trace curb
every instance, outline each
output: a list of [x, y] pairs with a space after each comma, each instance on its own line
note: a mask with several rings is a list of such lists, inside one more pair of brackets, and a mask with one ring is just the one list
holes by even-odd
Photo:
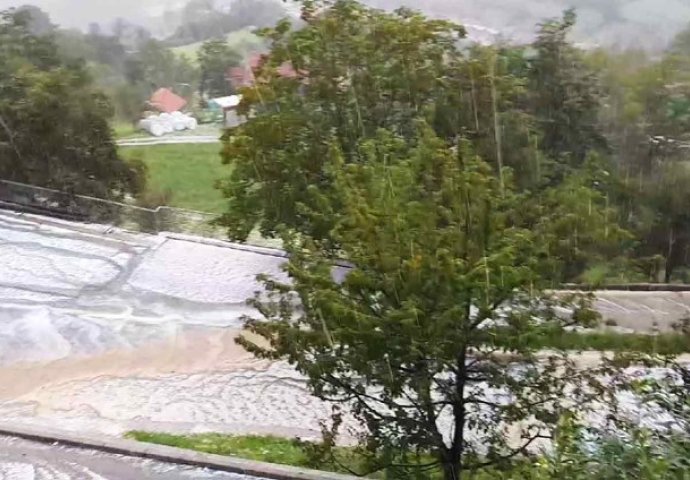
[[31, 441], [52, 445], [56, 444], [76, 448], [94, 450], [106, 453], [154, 460], [167, 463], [185, 465], [218, 471], [248, 475], [274, 480], [354, 480], [358, 477], [248, 460], [235, 457], [201, 453], [172, 447], [143, 443], [132, 440], [102, 436], [98, 437], [71, 433], [48, 428], [41, 428], [4, 423], [0, 425], [0, 435], [20, 438]]
[[183, 241], [236, 250], [248, 252], [263, 255], [284, 258], [288, 258], [288, 254], [283, 250], [276, 248], [232, 242], [228, 240], [224, 240], [194, 235], [163, 231], [157, 234], [168, 239]]
[[221, 143], [220, 135], [218, 136], [209, 136], [181, 136], [159, 137], [137, 137], [129, 139], [122, 139], [116, 141], [117, 146], [124, 147], [153, 146], [162, 145], [202, 144], [208, 144]]

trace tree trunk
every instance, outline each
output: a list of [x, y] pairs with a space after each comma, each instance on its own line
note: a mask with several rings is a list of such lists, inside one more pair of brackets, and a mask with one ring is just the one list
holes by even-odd
[[474, 117], [475, 127], [475, 133], [479, 134], [480, 127], [479, 123], [478, 114], [478, 108], [476, 100], [475, 84], [474, 79], [474, 75], [472, 70], [470, 67], [471, 96], [472, 98], [472, 108]]
[[674, 266], [673, 261], [674, 245], [675, 241], [673, 228], [671, 227], [668, 238], [668, 247], [665, 266], [665, 270], [664, 283], [670, 283], [672, 273]]
[[463, 475], [462, 463], [465, 450], [465, 441], [464, 436], [466, 423], [464, 394], [467, 374], [466, 373], [466, 365], [467, 347], [464, 346], [458, 356], [456, 364], [457, 369], [455, 391], [455, 400], [453, 405], [454, 427], [454, 432], [452, 440], [451, 447], [445, 451], [443, 467], [444, 475], [444, 480], [461, 480]]
[[14, 141], [14, 134], [9, 127], [2, 116], [0, 114], [0, 125], [6, 133], [8, 137], [8, 141], [11, 146], [15, 152], [19, 160], [23, 159], [22, 158], [21, 154]]
[[444, 480], [461, 480], [462, 476], [462, 471], [460, 463], [454, 464], [444, 463]]
[[503, 195], [504, 189], [503, 166], [502, 138], [500, 121], [498, 113], [498, 104], [497, 93], [495, 83], [495, 64], [498, 58], [493, 55], [492, 54], [489, 77], [491, 90], [492, 109], [494, 126], [494, 134], [496, 150], [497, 163], [500, 189]]

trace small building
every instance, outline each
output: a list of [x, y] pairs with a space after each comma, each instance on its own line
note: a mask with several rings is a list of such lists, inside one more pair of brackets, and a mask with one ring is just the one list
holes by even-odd
[[222, 112], [223, 120], [223, 125], [226, 127], [233, 127], [243, 123], [244, 119], [245, 118], [237, 114], [237, 108], [241, 101], [242, 97], [241, 95], [229, 95], [231, 96], [220, 97], [209, 100], [208, 102], [209, 110]]
[[162, 113], [171, 113], [182, 110], [186, 106], [187, 102], [185, 99], [175, 94], [174, 92], [167, 88], [160, 88], [152, 95], [148, 102], [149, 105], [154, 109]]
[[[261, 66], [264, 61], [268, 58], [267, 55], [257, 53], [252, 55], [248, 58], [243, 66], [235, 67], [229, 69], [226, 76], [227, 81], [232, 85], [235, 90], [253, 86], [256, 81], [255, 73]], [[291, 79], [308, 76], [308, 72], [302, 71], [297, 71], [290, 62], [285, 62], [277, 67], [275, 71], [281, 77]]]

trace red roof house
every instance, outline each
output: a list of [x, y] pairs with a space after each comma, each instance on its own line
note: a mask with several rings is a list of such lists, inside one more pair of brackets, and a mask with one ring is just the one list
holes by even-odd
[[[255, 81], [255, 76], [254, 72], [260, 67], [266, 56], [261, 54], [252, 54], [247, 60], [246, 64], [242, 66], [230, 68], [228, 72], [227, 77], [235, 89], [252, 86]], [[306, 72], [297, 72], [289, 62], [286, 62], [277, 67], [276, 71], [282, 78], [296, 78], [301, 75], [306, 77]]]
[[152, 95], [148, 103], [152, 107], [161, 112], [170, 113], [181, 110], [187, 104], [186, 100], [176, 94], [169, 89], [165, 88], [160, 88]]

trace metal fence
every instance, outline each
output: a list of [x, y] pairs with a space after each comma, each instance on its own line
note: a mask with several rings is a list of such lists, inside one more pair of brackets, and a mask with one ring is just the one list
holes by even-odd
[[0, 208], [61, 218], [66, 220], [107, 224], [130, 230], [148, 233], [171, 232], [203, 236], [212, 238], [225, 239], [226, 235], [223, 228], [213, 223], [216, 216], [212, 214], [162, 206], [155, 209], [143, 208], [132, 204], [116, 202], [87, 196], [70, 194], [66, 192], [4, 180], [0, 180]]

